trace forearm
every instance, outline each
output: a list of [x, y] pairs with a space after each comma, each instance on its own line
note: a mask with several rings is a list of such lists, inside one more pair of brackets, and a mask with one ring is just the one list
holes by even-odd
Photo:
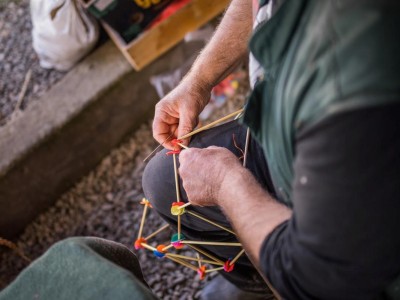
[[199, 84], [201, 84], [208, 88], [212, 88], [228, 75], [241, 63], [248, 53], [247, 46], [252, 30], [252, 19], [251, 0], [233, 0], [230, 5], [212, 38], [196, 60], [186, 78], [190, 80], [194, 80]]
[[259, 267], [260, 257], [260, 250], [263, 242], [268, 235], [281, 223], [289, 219], [292, 213], [290, 209], [284, 205], [279, 203], [266, 192], [247, 169], [242, 168], [237, 171], [228, 173], [223, 182], [218, 197], [218, 203], [223, 210], [225, 214], [229, 219], [246, 251], [250, 256], [255, 264]]

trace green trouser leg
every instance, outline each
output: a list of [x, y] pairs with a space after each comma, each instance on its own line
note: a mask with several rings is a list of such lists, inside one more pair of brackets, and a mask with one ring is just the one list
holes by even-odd
[[0, 300], [37, 299], [94, 299], [98, 300], [105, 299], [156, 299], [148, 287], [144, 279], [136, 256], [123, 245], [102, 239], [90, 237], [77, 237], [67, 239], [55, 244], [42, 256], [35, 261], [20, 274], [17, 279], [0, 293]]

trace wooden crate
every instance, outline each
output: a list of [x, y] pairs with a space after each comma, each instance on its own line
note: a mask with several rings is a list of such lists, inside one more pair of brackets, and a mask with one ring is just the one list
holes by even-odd
[[146, 31], [128, 44], [119, 36], [119, 34], [102, 21], [103, 26], [111, 38], [135, 70], [139, 71], [182, 40], [187, 33], [197, 29], [224, 11], [230, 2], [230, 0], [192, 0], [168, 18], [164, 20], [152, 28]]

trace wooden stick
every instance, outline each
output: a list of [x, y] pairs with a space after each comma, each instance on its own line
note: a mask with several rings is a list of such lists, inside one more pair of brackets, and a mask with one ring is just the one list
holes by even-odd
[[[209, 124], [199, 128], [189, 133], [178, 138], [179, 139], [185, 139], [191, 136], [200, 132], [208, 129], [234, 116], [238, 117], [244, 110], [244, 108], [232, 113]], [[151, 152], [142, 162], [146, 162], [153, 154], [155, 152], [167, 141], [172, 137], [173, 133], [171, 133], [168, 137]], [[176, 143], [180, 146], [185, 149], [189, 149], [190, 148], [180, 143]]]
[[154, 153], [155, 152], [161, 147], [165, 144], [164, 143], [170, 139], [174, 133], [172, 133], [160, 144], [147, 156], [146, 157], [143, 161], [144, 162], [146, 162]]
[[169, 227], [169, 224], [166, 224], [151, 234], [146, 237], [145, 236], [145, 240], [149, 240], [150, 239], [159, 233], [163, 231]]
[[245, 109], [241, 109], [237, 111], [232, 113], [209, 124], [199, 128], [187, 134], [180, 137], [177, 138], [179, 139], [185, 139], [194, 135], [200, 132], [208, 129], [216, 125], [233, 117], [241, 113]]
[[[175, 181], [176, 194], [177, 202], [180, 202], [180, 197], [179, 184], [178, 171], [177, 167], [176, 154], [173, 154], [174, 171]], [[178, 237], [180, 240], [181, 232], [181, 217], [179, 214], [177, 217], [177, 225]]]
[[178, 215], [177, 218], [177, 223], [178, 239], [182, 238], [181, 237], [181, 215]]
[[[199, 128], [177, 139], [184, 139], [189, 137], [195, 134], [210, 128], [234, 116], [239, 117], [242, 112], [245, 110], [241, 109], [237, 111], [228, 115], [209, 124]], [[172, 137], [173, 133], [171, 133], [167, 138], [150, 153], [142, 162], [146, 162], [153, 154], [155, 152], [167, 141]], [[189, 148], [179, 143], [176, 143], [183, 148], [187, 149]]]
[[172, 244], [168, 244], [170, 245], [166, 246], [161, 250], [165, 251], [173, 247], [173, 245]]
[[212, 255], [193, 245], [188, 244], [186, 245], [198, 252], [209, 258], [210, 258], [217, 262], [224, 264], [224, 262]]
[[178, 174], [176, 158], [176, 154], [173, 154], [174, 171], [175, 181], [176, 194], [177, 202], [180, 202], [179, 184]]
[[200, 269], [201, 267], [201, 261], [200, 257], [198, 253], [196, 253], [196, 254], [198, 261], [198, 265]]
[[178, 207], [180, 209], [186, 208], [187, 207], [191, 205], [191, 203], [189, 202], [185, 204]]
[[188, 211], [186, 212], [204, 221], [209, 223], [226, 231], [233, 234], [233, 235], [237, 235], [233, 231], [219, 224], [207, 219], [200, 215], [191, 211]]
[[160, 144], [147, 156], [146, 157], [143, 161], [144, 162], [146, 162], [161, 146], [162, 148], [162, 144]]
[[28, 262], [31, 262], [31, 259], [27, 257], [21, 249], [14, 243], [10, 241], [0, 237], [0, 246], [4, 246], [9, 248], [16, 252], [21, 258], [22, 258]]
[[32, 73], [32, 71], [33, 70], [29, 69], [25, 76], [25, 77], [20, 93], [19, 92], [17, 103], [15, 107], [14, 112], [18, 111], [19, 110], [26, 93], [31, 77]]
[[180, 143], [176, 143], [176, 144], [185, 149], [189, 149], [190, 148]]
[[240, 257], [245, 251], [243, 248], [236, 256], [229, 264], [229, 265], [233, 265]]
[[209, 269], [204, 272], [207, 273], [223, 270], [225, 268], [223, 267], [219, 267], [217, 268]]
[[250, 139], [250, 130], [248, 127], [247, 130], [246, 135], [245, 148], [243, 156], [243, 167], [246, 167], [248, 152], [249, 143]]
[[186, 262], [181, 260], [181, 259], [176, 258], [169, 256], [165, 256], [169, 259], [182, 265], [191, 269], [195, 271], [197, 271], [197, 268], [189, 263]]
[[145, 243], [141, 243], [141, 247], [142, 246], [147, 249], [153, 251], [159, 251], [157, 249]]
[[142, 233], [143, 229], [146, 216], [148, 207], [147, 205], [144, 205], [144, 208], [141, 221], [138, 235], [138, 239], [140, 239], [142, 237]]
[[217, 262], [213, 260], [206, 260], [199, 258], [192, 257], [188, 256], [180, 255], [172, 253], [166, 253], [166, 256], [168, 256], [176, 258], [185, 259], [195, 261], [200, 261], [204, 263], [219, 265], [223, 265], [223, 263]]
[[237, 243], [231, 242], [233, 243], [225, 242], [214, 242], [202, 241], [198, 241], [184, 240], [180, 243], [187, 244], [205, 245], [226, 246], [234, 246], [234, 247], [238, 246], [238, 247], [242, 246], [241, 243]]
[[237, 115], [234, 119], [235, 120], [239, 119], [241, 116], [242, 118], [242, 116], [244, 113], [244, 111], [243, 111]]

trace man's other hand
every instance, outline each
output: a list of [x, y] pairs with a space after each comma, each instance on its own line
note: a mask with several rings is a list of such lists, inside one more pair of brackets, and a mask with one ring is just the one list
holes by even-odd
[[230, 185], [227, 174], [231, 172], [236, 172], [243, 168], [238, 158], [231, 152], [225, 148], [212, 146], [204, 149], [192, 148], [181, 151], [179, 157], [180, 165], [179, 172], [183, 182], [183, 186], [187, 194], [189, 200], [192, 204], [202, 206], [209, 206], [218, 205], [219, 194], [222, 186]]

